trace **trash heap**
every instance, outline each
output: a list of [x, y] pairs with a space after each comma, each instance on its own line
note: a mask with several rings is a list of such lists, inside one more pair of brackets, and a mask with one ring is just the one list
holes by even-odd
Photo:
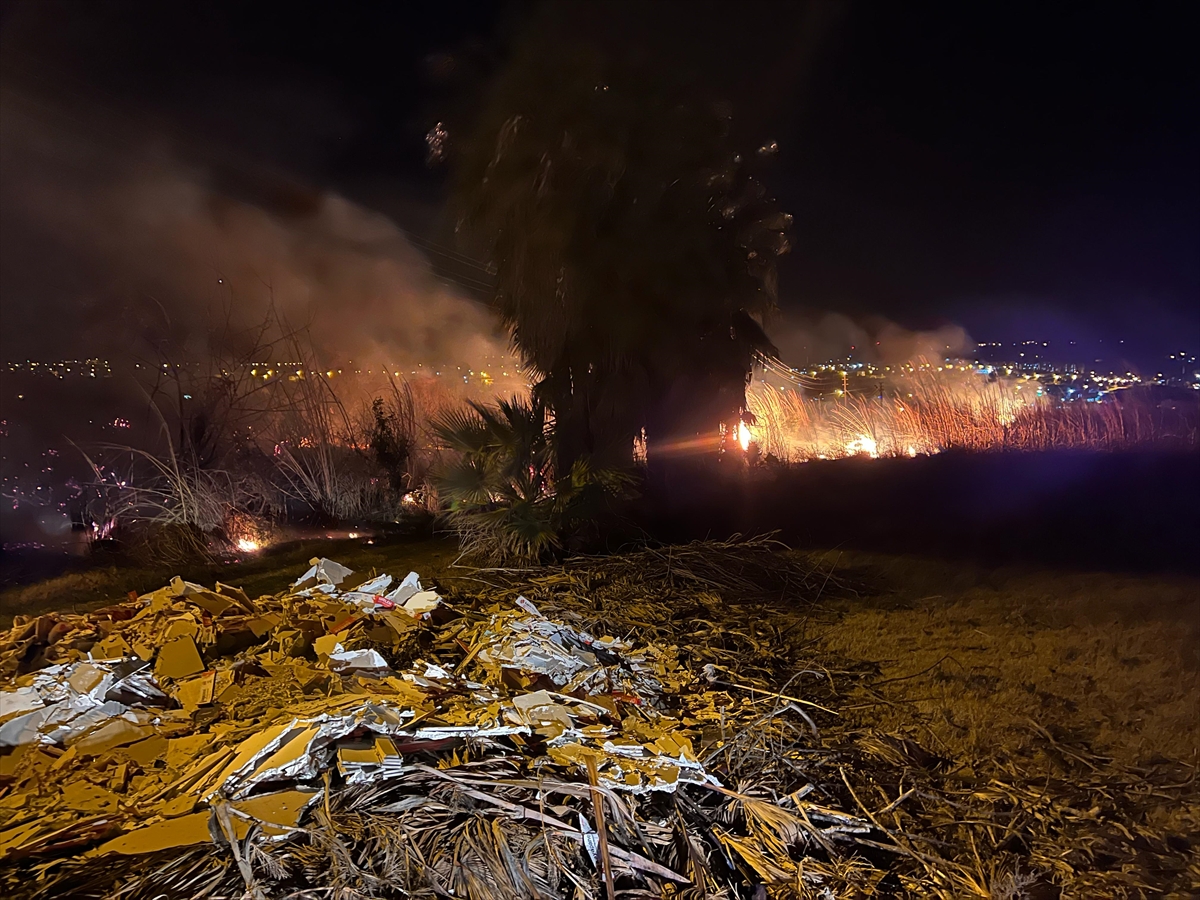
[[593, 634], [523, 597], [505, 593], [449, 602], [411, 573], [398, 582], [385, 573], [361, 582], [336, 561], [318, 559], [284, 592], [251, 600], [241, 589], [218, 583], [212, 590], [177, 578], [159, 590], [89, 613], [20, 618], [0, 644], [0, 859], [9, 896], [216, 897], [352, 896], [533, 897], [693, 896], [822, 896], [834, 871], [857, 866], [883, 876], [861, 858], [892, 859], [899, 850], [876, 824], [838, 809], [812, 784], [785, 792], [769, 781], [751, 786], [738, 775], [739, 733], [776, 727], [784, 714], [817, 733], [799, 698], [760, 690], [735, 702], [723, 669], [671, 646]]

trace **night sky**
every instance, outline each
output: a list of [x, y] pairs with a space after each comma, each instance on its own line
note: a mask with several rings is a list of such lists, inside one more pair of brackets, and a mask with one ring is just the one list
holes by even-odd
[[[1195, 4], [858, 3], [840, 5], [654, 4], [654, 21], [647, 21], [643, 4], [607, 4], [615, 27], [628, 28], [631, 41], [653, 41], [669, 61], [676, 44], [700, 47], [712, 81], [728, 90], [747, 143], [777, 140], [783, 149], [768, 181], [795, 220], [794, 249], [782, 272], [783, 309], [885, 316], [913, 329], [960, 323], [978, 340], [1126, 341], [1128, 357], [1149, 360], [1169, 350], [1200, 348], [1200, 191]], [[443, 240], [445, 173], [426, 167], [423, 134], [451, 102], [427, 77], [434, 54], [449, 53], [464, 76], [458, 86], [484, 82], [528, 14], [527, 5], [484, 3], [231, 4], [17, 1], [4, 4], [0, 47], [5, 87], [102, 121], [118, 142], [128, 122], [169, 135], [226, 178], [226, 190], [265, 204], [300, 204], [306, 189], [337, 191], [419, 233]], [[4, 316], [23, 330], [42, 328], [22, 289], [34, 276], [10, 253], [3, 266]]]

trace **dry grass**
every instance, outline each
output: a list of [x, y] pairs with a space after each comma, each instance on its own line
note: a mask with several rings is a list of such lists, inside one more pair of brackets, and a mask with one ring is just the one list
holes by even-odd
[[[829, 652], [876, 663], [882, 679], [891, 680], [889, 693], [910, 702], [926, 721], [930, 733], [955, 756], [987, 754], [995, 747], [999, 730], [1012, 735], [1028, 733], [1031, 719], [1089, 742], [1096, 751], [1133, 765], [1155, 754], [1194, 760], [1200, 747], [1200, 670], [1200, 580], [1191, 577], [980, 569], [963, 564], [845, 553], [838, 566], [867, 580], [874, 589], [851, 603], [836, 604], [840, 617], [820, 639]], [[894, 724], [911, 713], [891, 708]]]
[[985, 865], [998, 848], [1017, 848], [998, 855], [1012, 876], [1032, 873], [1062, 889], [1061, 897], [1187, 897], [1200, 881], [1200, 795], [1195, 778], [1200, 756], [1199, 580], [1193, 577], [982, 569], [914, 558], [843, 554], [838, 570], [865, 580], [867, 588], [859, 599], [834, 601], [816, 643], [822, 656], [868, 662], [876, 671], [863, 685], [865, 701], [841, 708], [847, 724], [867, 733], [860, 746], [885, 759], [896, 755], [897, 745], [872, 741], [875, 734], [907, 737], [949, 761], [943, 790], [960, 805], [956, 816], [979, 824], [945, 828], [943, 838], [978, 842]]
[[782, 391], [760, 384], [747, 394], [756, 422], [751, 435], [762, 451], [788, 463], [866, 454], [872, 456], [915, 456], [956, 448], [976, 451], [1074, 449], [1115, 451], [1145, 446], [1195, 447], [1199, 438], [1196, 415], [1160, 410], [1146, 402], [1127, 398], [1099, 403], [1061, 403], [1036, 394], [1038, 385], [1008, 381], [967, 380], [925, 373], [877, 396], [810, 397], [794, 390]]

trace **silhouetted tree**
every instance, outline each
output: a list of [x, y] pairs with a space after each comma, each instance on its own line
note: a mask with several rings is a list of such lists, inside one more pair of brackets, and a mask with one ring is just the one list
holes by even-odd
[[755, 351], [774, 353], [760, 323], [776, 302], [776, 258], [789, 248], [785, 234], [792, 218], [778, 210], [745, 158], [731, 145], [731, 109], [697, 84], [688, 71], [656, 56], [650, 47], [627, 52], [606, 41], [589, 39], [561, 8], [552, 6], [532, 24], [493, 84], [475, 130], [456, 147], [456, 187], [461, 231], [497, 268], [497, 308], [537, 381], [534, 393], [553, 411], [559, 471], [567, 472], [575, 460], [589, 456], [603, 466], [630, 460], [633, 437], [645, 428], [651, 455], [681, 439], [717, 434], [719, 427], [748, 419], [745, 390]]

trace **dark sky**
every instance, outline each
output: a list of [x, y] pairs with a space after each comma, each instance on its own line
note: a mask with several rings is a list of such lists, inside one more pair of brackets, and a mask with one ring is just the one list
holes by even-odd
[[[913, 328], [957, 321], [978, 339], [1127, 340], [1135, 357], [1200, 346], [1200, 186], [1195, 8], [1193, 3], [848, 3], [806, 12], [800, 5], [656, 4], [669, 27], [713, 46], [708, 63], [735, 85], [735, 118], [744, 110], [755, 140], [778, 139], [783, 149], [769, 181], [796, 220], [794, 245], [781, 278], [784, 308], [885, 315]], [[128, 121], [161, 130], [235, 172], [262, 172], [288, 183], [337, 190], [420, 231], [436, 221], [445, 175], [426, 169], [422, 136], [441, 100], [424, 76], [430, 53], [447, 51], [485, 67], [498, 61], [528, 12], [520, 3], [260, 3], [19, 0], [4, 4], [0, 50], [5, 85], [76, 110], [119, 136]], [[644, 5], [609, 3], [613, 19], [637, 22]], [[232, 177], [232, 190], [255, 192], [259, 179]], [[6, 277], [6, 319], [18, 307]]]

